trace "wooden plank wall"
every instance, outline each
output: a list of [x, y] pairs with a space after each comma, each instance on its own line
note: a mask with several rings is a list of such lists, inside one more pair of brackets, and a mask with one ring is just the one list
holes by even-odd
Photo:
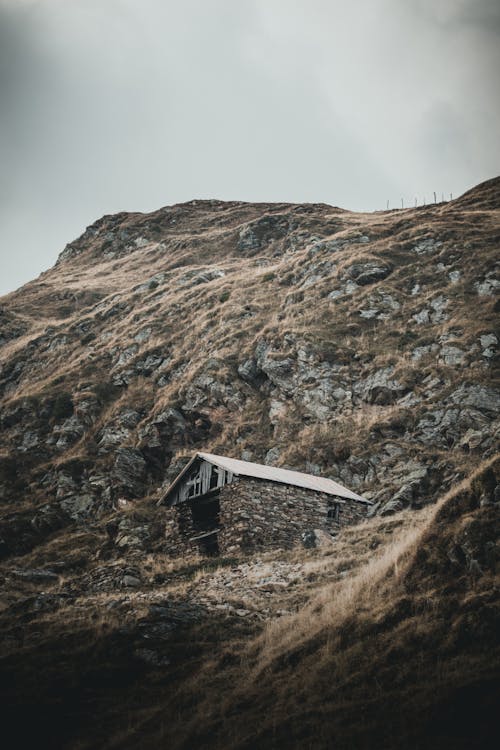
[[[193, 466], [188, 476], [182, 481], [177, 493], [173, 504], [180, 503], [206, 494], [211, 490], [222, 487], [226, 484], [231, 483], [233, 479], [234, 474], [205, 461], [201, 461], [198, 465]], [[216, 472], [217, 478], [217, 482], [214, 487], [210, 487], [213, 468]]]

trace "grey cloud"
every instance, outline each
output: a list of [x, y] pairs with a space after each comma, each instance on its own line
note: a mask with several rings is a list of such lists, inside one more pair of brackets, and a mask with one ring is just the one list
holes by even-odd
[[449, 27], [466, 26], [470, 25], [480, 27], [486, 32], [500, 34], [500, 5], [497, 0], [416, 0], [418, 9], [435, 22]]

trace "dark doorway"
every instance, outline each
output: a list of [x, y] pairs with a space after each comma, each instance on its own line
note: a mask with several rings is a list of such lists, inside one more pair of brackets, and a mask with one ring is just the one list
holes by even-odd
[[194, 534], [192, 541], [196, 541], [201, 553], [206, 555], [215, 556], [219, 554], [218, 537], [220, 506], [218, 492], [193, 500], [190, 504]]

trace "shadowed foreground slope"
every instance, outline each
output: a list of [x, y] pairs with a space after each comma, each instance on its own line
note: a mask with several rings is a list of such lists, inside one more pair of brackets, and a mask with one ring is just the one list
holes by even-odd
[[[500, 460], [496, 458], [486, 464], [458, 489], [448, 494], [429, 512], [424, 528], [410, 528], [346, 581], [320, 588], [297, 614], [271, 623], [245, 651], [240, 663], [229, 669], [220, 661], [190, 683], [192, 694], [165, 747], [234, 748], [382, 748], [494, 748], [499, 738], [496, 708], [500, 688], [498, 571], [500, 522], [498, 496]], [[131, 747], [152, 729], [146, 722], [123, 746]]]
[[[126, 593], [111, 586], [105, 594], [80, 585], [76, 596], [70, 582], [62, 580], [44, 595], [22, 600], [0, 616], [4, 642], [0, 699], [4, 710], [4, 731], [14, 730], [18, 748], [33, 746], [79, 750], [94, 748], [236, 749], [265, 748], [432, 748], [494, 748], [499, 656], [498, 548], [500, 460], [486, 462], [474, 476], [430, 509], [366, 522], [324, 549], [269, 553], [268, 557], [210, 561], [154, 561], [165, 582]], [[252, 588], [271, 593], [266, 610], [257, 600], [252, 612]], [[294, 572], [278, 580], [276, 570]]]

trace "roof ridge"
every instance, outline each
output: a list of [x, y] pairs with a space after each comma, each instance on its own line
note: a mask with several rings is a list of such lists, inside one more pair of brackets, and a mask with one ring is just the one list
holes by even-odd
[[159, 502], [161, 503], [177, 485], [188, 469], [198, 457], [235, 474], [299, 487], [365, 503], [371, 505], [371, 501], [351, 491], [332, 479], [317, 476], [294, 470], [270, 466], [205, 452], [197, 451], [188, 463], [177, 476], [171, 484]]

